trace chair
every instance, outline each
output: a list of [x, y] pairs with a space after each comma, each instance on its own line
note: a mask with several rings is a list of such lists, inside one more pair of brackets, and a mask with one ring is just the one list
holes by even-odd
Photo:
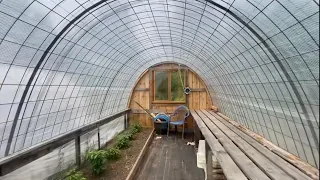
[[183, 126], [182, 135], [182, 139], [184, 139], [185, 122], [187, 117], [191, 114], [190, 113], [189, 109], [185, 106], [179, 106], [174, 112], [173, 114], [169, 115], [170, 118], [168, 123], [167, 136], [169, 136], [170, 126], [170, 124], [175, 126], [176, 130], [178, 125], [182, 125]]

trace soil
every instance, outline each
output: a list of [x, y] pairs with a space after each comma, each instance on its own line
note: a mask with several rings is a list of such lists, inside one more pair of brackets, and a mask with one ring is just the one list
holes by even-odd
[[[96, 176], [92, 175], [90, 166], [88, 165], [84, 165], [86, 166], [82, 168], [82, 171], [87, 179], [88, 180], [125, 180], [130, 171], [134, 164], [139, 154], [147, 140], [152, 130], [153, 129], [142, 129], [142, 131], [134, 136], [134, 140], [130, 141], [131, 146], [127, 149], [121, 150], [121, 155], [120, 159], [112, 161], [108, 161], [105, 167], [105, 171], [99, 176]], [[105, 149], [114, 145], [115, 144], [115, 140], [111, 140], [106, 147], [102, 148]]]

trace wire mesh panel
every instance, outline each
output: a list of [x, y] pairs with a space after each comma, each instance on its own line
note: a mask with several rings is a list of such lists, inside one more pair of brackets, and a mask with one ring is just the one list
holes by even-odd
[[208, 87], [212, 97], [218, 105], [223, 113], [261, 135], [280, 147], [296, 155], [314, 166], [319, 167], [319, 20], [319, 2], [310, 0], [290, 1], [265, 0], [261, 1], [227, 0], [212, 1], [208, 0], [118, 0], [114, 1], [78, 0], [1, 0], [0, 6], [0, 157], [4, 157], [57, 136], [126, 108], [134, 84], [145, 69], [155, 64], [168, 61], [186, 65], [199, 74]]

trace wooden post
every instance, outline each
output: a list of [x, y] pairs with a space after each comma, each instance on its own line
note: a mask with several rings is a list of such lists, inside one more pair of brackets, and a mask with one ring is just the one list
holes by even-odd
[[206, 177], [207, 175], [206, 180], [213, 180], [213, 174], [212, 159], [212, 152], [207, 142], [206, 140]]
[[[185, 87], [189, 87], [189, 78], [188, 75], [189, 77], [188, 72], [189, 74], [188, 68], [185, 73], [186, 74], [185, 77]], [[189, 95], [185, 94], [186, 100], [186, 106], [189, 107]]]
[[98, 149], [99, 151], [101, 147], [100, 140], [100, 131], [98, 126], [97, 130], [98, 130], [97, 136], [98, 134]]
[[129, 119], [130, 117], [128, 112], [126, 115], [126, 128], [130, 127], [129, 126], [130, 119], [129, 121]]
[[76, 162], [76, 166], [79, 168], [81, 164], [81, 158], [80, 154], [81, 155], [80, 140], [80, 136], [77, 136], [75, 139], [75, 152], [76, 158], [75, 156]]
[[[150, 112], [152, 108], [153, 110], [152, 103], [154, 99], [154, 89], [155, 91], [153, 80], [154, 76], [153, 75], [153, 70], [151, 69], [149, 69], [149, 110]], [[152, 123], [153, 127], [154, 129], [155, 127], [154, 122]]]
[[201, 137], [201, 133], [199, 128], [196, 122], [194, 120], [194, 135], [195, 147], [198, 148], [199, 142], [199, 140], [203, 139]]
[[127, 129], [128, 128], [127, 115], [126, 113], [124, 116], [124, 129]]

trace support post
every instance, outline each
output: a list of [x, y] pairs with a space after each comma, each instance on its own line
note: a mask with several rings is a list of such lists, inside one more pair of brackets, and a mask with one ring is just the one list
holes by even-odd
[[[185, 79], [185, 87], [183, 88], [188, 87], [189, 87], [189, 71], [187, 68], [186, 70], [185, 74], [186, 72]], [[186, 100], [186, 106], [189, 107], [189, 95], [185, 94]]]
[[[149, 69], [149, 73], [148, 71], [149, 75], [149, 106], [148, 108], [150, 112], [153, 108], [152, 102], [154, 101], [154, 90], [153, 71], [150, 67]], [[152, 124], [153, 128], [155, 128], [155, 124], [153, 122]]]
[[102, 149], [101, 148], [101, 146], [100, 142], [101, 144], [100, 139], [100, 131], [99, 127], [97, 128], [98, 134], [97, 132], [98, 140], [98, 150]]
[[198, 148], [199, 144], [199, 140], [201, 140], [201, 133], [199, 128], [196, 122], [194, 121], [193, 120], [194, 126], [194, 135], [195, 147]]
[[128, 120], [127, 122], [128, 119], [127, 118], [128, 114], [126, 114], [128, 113], [124, 114], [124, 129], [127, 129], [128, 127]]
[[206, 180], [213, 180], [213, 173], [212, 158], [212, 152], [207, 142], [206, 140], [206, 177], [207, 175]]
[[75, 152], [76, 158], [75, 156], [76, 161], [76, 165], [78, 169], [79, 168], [81, 164], [81, 158], [80, 154], [81, 155], [80, 140], [80, 135], [76, 137], [75, 140]]

